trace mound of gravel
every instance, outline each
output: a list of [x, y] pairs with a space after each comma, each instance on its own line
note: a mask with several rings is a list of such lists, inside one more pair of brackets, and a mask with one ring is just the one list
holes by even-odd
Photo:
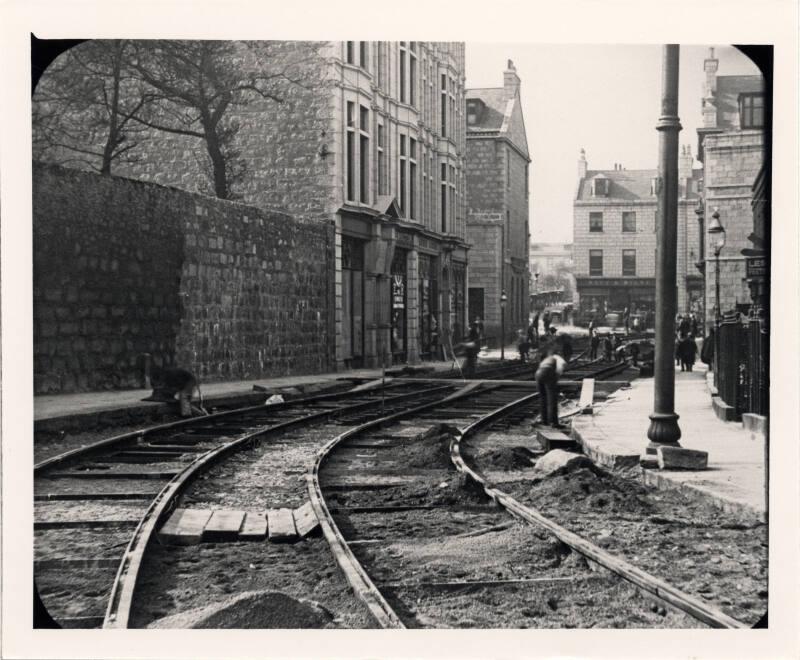
[[276, 629], [323, 628], [333, 620], [333, 615], [316, 602], [295, 598], [279, 592], [268, 592], [258, 591], [244, 593], [204, 607], [197, 608], [159, 619], [149, 624], [147, 628], [178, 629]]
[[499, 470], [520, 470], [532, 468], [532, 454], [526, 447], [502, 447], [482, 453], [478, 458], [478, 463], [480, 467]]

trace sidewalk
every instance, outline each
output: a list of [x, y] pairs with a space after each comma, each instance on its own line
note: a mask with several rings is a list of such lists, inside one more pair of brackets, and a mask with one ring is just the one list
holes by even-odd
[[[45, 395], [34, 396], [34, 421], [40, 421], [85, 414], [93, 414], [111, 411], [145, 407], [154, 408], [167, 404], [141, 401], [152, 393], [152, 389], [139, 389], [135, 390], [118, 390]], [[204, 400], [220, 397], [254, 395], [253, 385], [259, 385], [270, 390], [276, 390], [302, 386], [332, 384], [342, 379], [355, 378], [376, 379], [381, 378], [382, 370], [378, 369], [360, 369], [321, 374], [267, 378], [257, 378], [240, 381], [205, 383], [201, 384]], [[415, 366], [432, 368], [437, 371], [451, 369], [452, 363], [448, 362], [425, 362]], [[268, 396], [261, 392], [260, 397]]]
[[[708, 452], [708, 469], [703, 471], [658, 470], [642, 469], [643, 482], [659, 488], [678, 488], [687, 495], [711, 499], [724, 510], [731, 511], [759, 520], [765, 520], [765, 453], [763, 436], [753, 434], [743, 428], [741, 422], [724, 422], [717, 418], [712, 407], [711, 395], [706, 382], [706, 366], [698, 363], [696, 372], [676, 372], [675, 411], [680, 416], [681, 446]], [[648, 445], [647, 430], [650, 422], [648, 416], [653, 411], [654, 379], [648, 378], [634, 381], [629, 389], [619, 390], [602, 404], [595, 404], [595, 415], [578, 415], [573, 418], [573, 433], [588, 455], [597, 463], [613, 469], [638, 467], [639, 457]]]

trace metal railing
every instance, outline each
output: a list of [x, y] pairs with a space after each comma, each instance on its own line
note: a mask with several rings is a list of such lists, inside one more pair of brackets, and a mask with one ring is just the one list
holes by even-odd
[[753, 413], [767, 416], [769, 408], [769, 333], [766, 319], [761, 316], [742, 317], [737, 314], [731, 314], [724, 317], [720, 323], [718, 342], [719, 351], [715, 358], [716, 371], [716, 385], [720, 398], [735, 409], [737, 418], [744, 413]]

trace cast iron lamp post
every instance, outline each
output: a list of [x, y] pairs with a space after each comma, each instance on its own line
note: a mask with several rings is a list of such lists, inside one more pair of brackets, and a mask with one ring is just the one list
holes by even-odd
[[650, 440], [641, 463], [648, 468], [657, 465], [657, 451], [660, 446], [678, 447], [681, 433], [675, 408], [675, 379], [674, 342], [676, 309], [678, 178], [678, 134], [682, 127], [678, 115], [679, 45], [664, 45], [662, 51], [662, 80], [661, 113], [656, 128], [659, 134], [659, 158], [656, 191], [658, 196], [657, 217], [656, 282], [656, 311], [654, 377], [654, 412], [649, 416], [650, 422], [646, 436]]
[[718, 386], [719, 352], [719, 337], [721, 316], [720, 301], [719, 260], [721, 250], [724, 248], [726, 240], [726, 233], [724, 228], [720, 221], [719, 209], [715, 207], [707, 231], [712, 237], [712, 244], [714, 249], [715, 263], [715, 326], [714, 349], [714, 380], [715, 386]]
[[505, 329], [505, 310], [506, 304], [508, 299], [505, 290], [502, 290], [500, 298], [501, 316], [501, 360], [504, 360]]

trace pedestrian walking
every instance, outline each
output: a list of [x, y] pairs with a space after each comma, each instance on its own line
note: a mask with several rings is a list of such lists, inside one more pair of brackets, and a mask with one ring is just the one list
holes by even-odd
[[700, 355], [702, 362], [707, 365], [712, 366], [714, 359], [714, 352], [715, 330], [712, 328], [707, 336], [703, 339], [702, 348]]
[[528, 354], [530, 349], [530, 345], [527, 334], [523, 329], [519, 329], [517, 333], [518, 339], [518, 349], [521, 362], [527, 362], [528, 358]]
[[691, 325], [688, 316], [683, 316], [679, 318], [678, 331], [681, 339], [685, 338], [691, 330]]
[[676, 366], [680, 366], [681, 362], [680, 351], [680, 344], [681, 338], [679, 332], [676, 332], [675, 339], [675, 358]]
[[463, 371], [465, 378], [474, 378], [477, 364], [477, 357], [480, 350], [480, 344], [481, 338], [478, 317], [470, 326], [467, 341], [464, 345], [466, 358]]
[[691, 372], [696, 359], [697, 351], [697, 346], [692, 334], [689, 334], [681, 340], [679, 350], [681, 362], [681, 371]]
[[693, 336], [696, 337], [698, 336], [698, 321], [696, 315], [693, 313], [691, 313], [690, 318], [690, 331]]
[[544, 330], [544, 334], [546, 335], [549, 333], [551, 320], [551, 316], [549, 311], [545, 311], [542, 319]]
[[557, 352], [553, 352], [541, 361], [534, 377], [538, 386], [541, 402], [541, 424], [546, 425], [551, 425], [553, 429], [564, 428], [559, 422], [558, 413], [558, 378], [563, 372], [567, 362]]
[[603, 338], [602, 344], [604, 355], [604, 360], [608, 362], [612, 362], [613, 349], [613, 345], [610, 336], [607, 336]]
[[623, 313], [623, 323], [626, 336], [630, 331], [630, 314], [629, 309], [625, 306]]
[[540, 316], [540, 312], [537, 310], [535, 314], [531, 323], [531, 327], [532, 326], [537, 337], [538, 339], [539, 328]]
[[593, 329], [591, 332], [590, 341], [590, 359], [593, 360], [597, 359], [598, 349], [600, 343], [600, 339], [598, 335], [596, 330]]
[[595, 331], [596, 325], [595, 317], [596, 316], [592, 315], [589, 322], [588, 327], [590, 337], [593, 336], [593, 332]]
[[537, 317], [534, 317], [535, 320], [528, 326], [527, 333], [528, 342], [531, 347], [536, 347], [538, 344], [538, 329], [536, 325], [538, 321], [538, 314]]

